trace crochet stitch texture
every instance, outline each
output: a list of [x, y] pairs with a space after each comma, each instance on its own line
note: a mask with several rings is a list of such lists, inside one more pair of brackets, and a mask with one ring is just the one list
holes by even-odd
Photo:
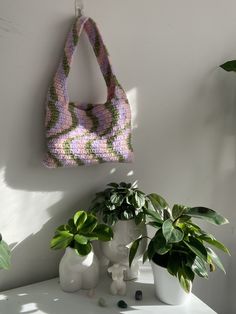
[[[133, 151], [131, 141], [131, 112], [129, 103], [125, 92], [117, 80], [113, 72], [109, 59], [108, 53], [97, 27], [94, 21], [90, 18], [82, 16], [75, 21], [68, 35], [61, 61], [49, 89], [46, 104], [46, 122], [45, 120], [47, 151], [44, 161], [44, 165], [49, 168], [66, 167], [71, 167], [109, 162], [131, 162], [133, 159]], [[78, 44], [81, 33], [84, 29], [93, 48], [107, 87], [107, 101], [103, 104], [94, 104], [74, 103], [70, 102], [68, 94], [67, 85], [68, 77], [74, 53]]]

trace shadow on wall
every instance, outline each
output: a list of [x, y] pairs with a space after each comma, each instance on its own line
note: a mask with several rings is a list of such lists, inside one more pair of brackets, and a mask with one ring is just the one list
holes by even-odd
[[[63, 250], [54, 251], [50, 249], [50, 241], [54, 234], [55, 228], [61, 224], [66, 222], [75, 212], [78, 208], [86, 208], [88, 199], [90, 198], [90, 195], [95, 193], [95, 191], [91, 191], [88, 193], [80, 196], [78, 201], [73, 201], [72, 195], [73, 193], [66, 192], [61, 200], [47, 209], [50, 218], [48, 220], [36, 234], [32, 234], [14, 246], [12, 250], [12, 263], [10, 271], [1, 271], [0, 290], [4, 290], [16, 287], [16, 283], [20, 283], [20, 286], [58, 276], [58, 265], [60, 258], [63, 254]], [[37, 272], [35, 272], [35, 267], [37, 267]], [[35, 215], [35, 219], [37, 219], [37, 215]], [[26, 268], [29, 272], [25, 272]]]

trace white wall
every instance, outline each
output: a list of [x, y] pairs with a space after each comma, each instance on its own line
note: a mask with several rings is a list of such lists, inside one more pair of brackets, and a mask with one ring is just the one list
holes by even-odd
[[[13, 248], [13, 263], [10, 272], [0, 271], [0, 288], [5, 289], [56, 276], [60, 253], [50, 251], [49, 242], [55, 227], [64, 221], [76, 209], [87, 206], [94, 192], [103, 188], [106, 183], [120, 180], [133, 181], [138, 178], [141, 189], [147, 192], [158, 192], [170, 201], [192, 205], [203, 205], [216, 209], [229, 218], [232, 224], [219, 228], [209, 228], [232, 249], [232, 258], [223, 257], [227, 270], [227, 277], [218, 271], [207, 280], [196, 280], [194, 287], [195, 293], [220, 313], [236, 313], [233, 291], [236, 287], [235, 253], [236, 223], [235, 205], [236, 201], [236, 105], [235, 101], [236, 75], [223, 72], [218, 65], [229, 59], [236, 58], [236, 2], [232, 0], [152, 0], [146, 1], [126, 0], [85, 0], [86, 14], [92, 16], [99, 25], [110, 52], [117, 75], [131, 99], [134, 115], [134, 144], [136, 159], [132, 165], [103, 165], [87, 168], [49, 170], [42, 167], [41, 162], [44, 144], [43, 137], [43, 121], [44, 103], [47, 87], [58, 62], [64, 39], [73, 18], [73, 0], [39, 0], [0, 0], [0, 145], [1, 149], [0, 162], [0, 196], [0, 230]], [[71, 84], [71, 96], [92, 100], [105, 97], [105, 90], [94, 59], [92, 68], [90, 61], [92, 55], [83, 39], [77, 72], [73, 68], [73, 77], [78, 76], [78, 85]]]

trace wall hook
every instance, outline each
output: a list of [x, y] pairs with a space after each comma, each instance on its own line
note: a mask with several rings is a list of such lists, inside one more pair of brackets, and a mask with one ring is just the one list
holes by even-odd
[[78, 18], [82, 16], [83, 14], [84, 5], [82, 0], [75, 0], [75, 16]]

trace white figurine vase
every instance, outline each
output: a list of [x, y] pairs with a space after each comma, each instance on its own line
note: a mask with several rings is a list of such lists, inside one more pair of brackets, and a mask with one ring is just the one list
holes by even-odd
[[130, 220], [121, 220], [117, 221], [113, 228], [114, 236], [112, 240], [108, 242], [101, 242], [101, 248], [103, 253], [109, 260], [113, 264], [120, 264], [125, 266], [128, 268], [125, 272], [125, 280], [129, 280], [134, 279], [138, 277], [139, 267], [138, 261], [143, 254], [146, 248], [147, 243], [146, 239], [141, 241], [136, 255], [133, 261], [131, 268], [129, 268], [129, 255], [130, 247], [133, 241], [134, 241], [141, 236], [146, 236], [147, 232], [146, 225], [143, 223], [136, 225], [134, 219]]
[[151, 263], [154, 277], [155, 292], [158, 299], [163, 302], [167, 304], [174, 305], [179, 305], [185, 303], [189, 298], [191, 294], [192, 293], [186, 293], [180, 285], [179, 281], [178, 281], [177, 277], [173, 276], [168, 273], [167, 269], [158, 265], [152, 261]]
[[68, 292], [73, 292], [77, 291], [81, 289], [86, 289], [88, 290], [93, 289], [97, 286], [99, 278], [99, 262], [96, 256], [92, 250], [87, 256], [81, 256], [76, 253], [74, 249], [67, 247], [65, 253], [60, 262], [59, 269], [60, 285], [63, 291]]

